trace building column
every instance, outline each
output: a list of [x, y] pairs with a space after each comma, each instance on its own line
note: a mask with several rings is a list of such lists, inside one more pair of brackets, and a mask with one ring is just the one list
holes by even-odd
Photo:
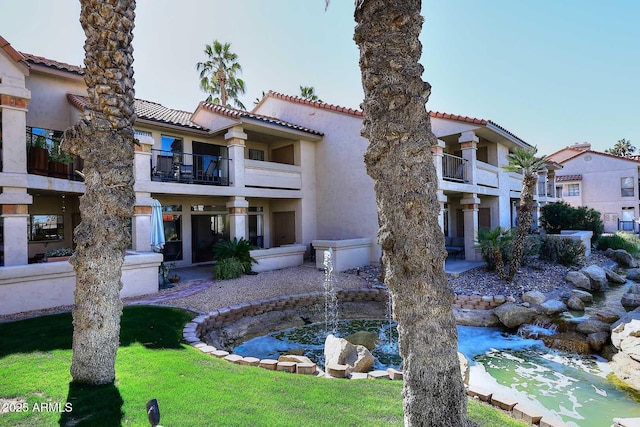
[[465, 258], [467, 260], [476, 260], [476, 253], [475, 248], [477, 244], [478, 220], [478, 212], [480, 200], [475, 193], [465, 193], [460, 202], [463, 206], [464, 228]]
[[431, 146], [431, 152], [433, 157], [434, 165], [436, 169], [437, 178], [437, 182], [440, 183], [443, 178], [443, 156], [445, 145], [444, 141], [438, 139], [436, 145]]
[[243, 130], [242, 126], [236, 126], [228, 130], [224, 137], [227, 141], [227, 143], [229, 154], [229, 177], [230, 185], [236, 187], [244, 187], [245, 183], [244, 170], [244, 158], [245, 142], [247, 138], [247, 134]]
[[135, 150], [134, 159], [134, 174], [136, 183], [148, 182], [151, 181], [151, 166], [152, 152], [151, 150], [154, 143], [153, 137], [135, 134], [135, 138], [139, 144], [134, 145]]
[[[2, 200], [2, 218], [4, 230], [4, 245], [3, 249], [4, 253], [4, 266], [11, 266], [28, 265], [28, 217], [29, 219], [28, 207], [32, 202], [31, 196], [24, 192], [21, 197], [4, 197], [18, 194], [11, 194], [3, 193], [0, 197]], [[6, 201], [10, 201], [11, 198], [27, 200], [29, 198], [28, 203], [14, 204], [7, 204]]]
[[236, 238], [239, 240], [242, 238], [247, 238], [247, 214], [249, 203], [244, 197], [233, 196], [226, 204], [227, 209], [228, 207], [230, 230], [230, 239]]
[[141, 252], [148, 252], [152, 250], [150, 242], [151, 232], [152, 199], [149, 193], [136, 193], [136, 200], [134, 208], [134, 213], [132, 219], [132, 249]]
[[448, 199], [446, 195], [441, 191], [443, 190], [438, 190], [437, 192], [437, 196], [439, 204], [439, 207], [438, 222], [441, 230], [444, 234], [445, 228], [444, 230], [444, 225], [445, 217], [444, 219], [445, 209], [445, 205]]
[[26, 174], [27, 170], [26, 122], [27, 107], [29, 100], [30, 92], [25, 89], [21, 97], [4, 94], [0, 94], [0, 109], [2, 122], [0, 127], [2, 131], [1, 137], [4, 142], [2, 145], [2, 172]]
[[462, 133], [458, 140], [461, 146], [462, 152], [462, 156], [466, 161], [466, 179], [468, 184], [476, 184], [476, 176], [477, 160], [476, 156], [477, 146], [479, 139], [474, 132], [469, 131]]

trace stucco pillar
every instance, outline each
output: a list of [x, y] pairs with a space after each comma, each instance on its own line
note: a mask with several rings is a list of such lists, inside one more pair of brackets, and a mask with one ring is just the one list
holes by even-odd
[[431, 152], [433, 157], [434, 165], [436, 169], [438, 183], [439, 185], [443, 178], [443, 165], [442, 167], [443, 160], [443, 156], [445, 145], [444, 141], [438, 139], [437, 144], [431, 147]]
[[235, 126], [228, 131], [225, 135], [227, 142], [229, 157], [229, 177], [230, 185], [236, 187], [244, 187], [245, 183], [244, 174], [244, 158], [245, 142], [247, 138], [247, 134], [243, 130], [242, 126]]
[[439, 203], [439, 207], [438, 222], [441, 230], [444, 234], [444, 221], [445, 209], [445, 205], [448, 199], [446, 195], [441, 191], [443, 190], [438, 190], [437, 193], [438, 201]]
[[478, 221], [478, 213], [480, 200], [475, 193], [471, 194], [465, 193], [460, 202], [463, 207], [464, 227], [465, 259], [470, 260], [476, 260], [476, 255], [475, 248], [477, 243]]
[[462, 156], [466, 161], [466, 178], [468, 184], [476, 184], [476, 176], [477, 160], [476, 156], [477, 146], [479, 139], [474, 132], [469, 131], [462, 133], [458, 140], [461, 146], [462, 152]]
[[26, 124], [26, 118], [28, 99], [8, 95], [0, 94], [0, 106], [2, 121], [2, 162], [3, 172], [26, 174], [27, 170]]
[[151, 181], [151, 164], [152, 154], [151, 150], [154, 143], [153, 137], [135, 134], [135, 138], [139, 144], [134, 145], [135, 150], [134, 159], [134, 174], [136, 183], [148, 182]]
[[16, 266], [28, 264], [28, 219], [29, 217], [27, 204], [2, 204], [2, 218], [4, 229], [4, 266]]
[[136, 251], [147, 252], [152, 250], [150, 242], [151, 232], [152, 199], [149, 193], [140, 193], [136, 192], [136, 200], [134, 208], [134, 213], [132, 219], [132, 249]]
[[231, 197], [226, 206], [228, 209], [230, 229], [230, 239], [237, 238], [238, 240], [242, 238], [247, 238], [247, 214], [249, 203], [244, 197]]

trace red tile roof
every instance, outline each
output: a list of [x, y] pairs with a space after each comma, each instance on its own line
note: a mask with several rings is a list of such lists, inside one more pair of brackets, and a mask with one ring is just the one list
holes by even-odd
[[324, 134], [321, 132], [305, 127], [289, 122], [284, 121], [273, 117], [262, 115], [217, 104], [202, 102], [199, 104], [203, 108], [218, 114], [235, 119], [252, 119], [289, 128], [290, 129], [301, 131], [307, 133], [323, 136]]
[[475, 124], [483, 125], [483, 126], [487, 125], [488, 121], [483, 119], [474, 118], [466, 116], [456, 115], [445, 113], [434, 111], [429, 111], [430, 117], [446, 119], [465, 122]]
[[567, 147], [557, 151], [546, 157], [553, 159], [554, 156], [565, 151], [571, 151], [572, 153], [567, 157], [560, 161], [561, 164], [578, 156], [587, 153], [604, 156], [621, 160], [631, 161], [636, 163], [640, 163], [640, 156], [636, 155], [630, 156], [620, 156], [598, 151], [592, 150], [584, 150]]
[[22, 54], [28, 63], [38, 65], [42, 65], [47, 67], [69, 72], [79, 75], [84, 75], [84, 67], [72, 65], [52, 60], [42, 57], [22, 52]]
[[24, 58], [23, 54], [22, 54], [14, 49], [8, 41], [1, 36], [0, 37], [0, 48], [2, 48], [14, 61], [19, 62], [25, 62], [25, 58]]
[[582, 175], [580, 174], [574, 174], [570, 175], [556, 175], [556, 182], [574, 181], [578, 181], [582, 180]]

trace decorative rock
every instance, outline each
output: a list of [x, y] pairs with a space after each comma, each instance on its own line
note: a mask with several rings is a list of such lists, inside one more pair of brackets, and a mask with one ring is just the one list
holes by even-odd
[[626, 283], [626, 279], [613, 271], [609, 268], [605, 267], [602, 267], [609, 282], [620, 284], [622, 284]]
[[605, 250], [605, 255], [616, 261], [620, 265], [624, 267], [632, 268], [636, 268], [639, 266], [637, 260], [626, 251], [622, 249], [618, 249], [610, 252]]
[[514, 303], [505, 303], [495, 309], [494, 312], [500, 321], [507, 327], [512, 329], [517, 327], [524, 323], [531, 323], [537, 314], [536, 310], [529, 308], [523, 307]]
[[548, 347], [557, 349], [572, 353], [583, 354], [591, 354], [591, 349], [584, 335], [576, 332], [566, 332], [557, 334], [542, 338], [543, 343]]
[[587, 335], [587, 341], [592, 350], [598, 353], [606, 343], [609, 338], [609, 332], [596, 332]]
[[522, 296], [522, 300], [529, 303], [533, 305], [539, 305], [543, 303], [548, 299], [546, 297], [542, 292], [538, 291], [531, 291], [524, 293]]
[[355, 372], [368, 372], [374, 364], [375, 359], [367, 348], [361, 345], [356, 346], [357, 352], [357, 359], [351, 364], [349, 359], [347, 362], [350, 365], [352, 365], [352, 371]]
[[594, 317], [598, 320], [605, 322], [610, 324], [615, 322], [620, 319], [620, 315], [612, 310], [604, 309], [594, 313]]
[[218, 358], [224, 358], [228, 356], [229, 356], [229, 352], [222, 350], [217, 350], [210, 353], [208, 353]]
[[585, 303], [592, 303], [593, 301], [593, 295], [590, 293], [582, 290], [574, 289], [575, 290], [571, 290], [571, 297], [575, 296]]
[[492, 392], [480, 386], [474, 385], [470, 385], [468, 391], [468, 395], [472, 397], [475, 397], [482, 401], [487, 402], [491, 399], [492, 395]]
[[469, 381], [470, 369], [469, 364], [466, 358], [462, 353], [458, 352], [458, 356], [463, 382], [465, 385], [469, 385]]
[[240, 360], [244, 359], [243, 358], [242, 356], [235, 354], [230, 354], [226, 356], [225, 355], [224, 360], [225, 360], [232, 363], [238, 364]]
[[518, 402], [511, 396], [499, 393], [494, 393], [491, 398], [491, 404], [507, 411], [511, 411]]
[[640, 268], [634, 268], [627, 271], [626, 279], [636, 282], [640, 281]]
[[466, 326], [489, 327], [493, 327], [502, 325], [493, 310], [460, 309], [454, 309], [453, 313], [457, 324]]
[[327, 374], [332, 377], [339, 378], [346, 378], [349, 373], [349, 368], [347, 365], [337, 364], [327, 364], [326, 369]]
[[598, 291], [602, 291], [608, 289], [608, 281], [605, 273], [603, 269], [595, 265], [590, 265], [579, 270], [586, 276], [590, 279], [591, 290]]
[[326, 337], [325, 344], [324, 353], [326, 364], [349, 365], [350, 371], [357, 372], [367, 372], [372, 367], [375, 360], [369, 351], [363, 346], [356, 346], [344, 339], [335, 337], [331, 334]]
[[640, 425], [640, 418], [615, 418], [613, 419], [614, 425], [611, 427], [639, 427]]
[[202, 352], [207, 353], [211, 353], [217, 350], [215, 347], [208, 345], [206, 345], [198, 348]]
[[354, 373], [356, 372], [349, 374], [349, 379], [353, 380], [358, 379], [366, 379], [368, 378], [368, 374], [366, 373], [359, 373], [361, 372]]
[[387, 368], [387, 370], [386, 370], [389, 375], [389, 378], [392, 380], [403, 380], [403, 372], [393, 368]]
[[279, 362], [278, 361], [276, 370], [288, 373], [296, 373], [297, 369], [296, 368], [297, 364], [294, 362]]
[[567, 302], [567, 307], [572, 310], [579, 311], [584, 311], [585, 305], [583, 301], [577, 296], [573, 295], [575, 296], [571, 296]]
[[569, 271], [566, 276], [565, 279], [567, 282], [580, 289], [583, 289], [587, 291], [591, 291], [591, 281], [586, 275], [579, 271]]
[[568, 427], [568, 425], [562, 421], [551, 417], [545, 416], [544, 415], [540, 421], [539, 427]]
[[543, 312], [547, 315], [551, 315], [567, 311], [567, 307], [562, 301], [554, 300], [548, 300], [540, 305]]
[[622, 297], [620, 302], [625, 309], [634, 309], [638, 307], [640, 307], [640, 294], [630, 293], [625, 293]]
[[601, 332], [610, 332], [610, 324], [598, 320], [592, 319], [588, 319], [581, 322], [577, 325], [576, 330], [581, 333], [587, 335], [592, 333]]
[[297, 366], [297, 373], [299, 374], [308, 375], [312, 375], [316, 372], [317, 368], [315, 363], [306, 363], [302, 362], [304, 363], [298, 363]]
[[343, 338], [354, 345], [361, 345], [365, 347], [369, 350], [373, 350], [379, 338], [378, 334], [373, 332], [365, 331], [360, 331]]
[[635, 360], [640, 362], [640, 320], [634, 319], [626, 323], [621, 323], [612, 330], [611, 337], [612, 344], [619, 350], [625, 353]]
[[295, 355], [289, 354], [285, 354], [287, 355], [282, 355], [278, 357], [278, 362], [286, 362], [305, 363], [314, 363], [308, 357], [304, 356]]
[[261, 360], [255, 357], [245, 357], [243, 358], [238, 363], [238, 364], [248, 366], [259, 366]]
[[368, 372], [368, 378], [371, 379], [390, 379], [389, 375], [387, 371], [377, 370], [373, 370], [375, 371]]
[[278, 361], [273, 359], [262, 359], [259, 364], [260, 367], [269, 370], [277, 370], [277, 367]]
[[626, 354], [620, 351], [619, 353], [615, 354], [609, 364], [613, 371], [619, 379], [637, 391], [640, 391], [640, 363], [634, 360]]
[[536, 424], [542, 419], [542, 414], [535, 409], [521, 403], [518, 403], [513, 407], [512, 414], [515, 419], [522, 420], [531, 424]]

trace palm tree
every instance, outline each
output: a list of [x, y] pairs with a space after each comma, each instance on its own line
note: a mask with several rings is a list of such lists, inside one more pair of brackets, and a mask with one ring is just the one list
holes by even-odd
[[314, 87], [310, 86], [309, 87], [305, 86], [300, 86], [301, 96], [304, 100], [305, 99], [322, 103], [323, 101], [316, 95]]
[[495, 271], [502, 280], [506, 280], [505, 267], [504, 260], [502, 254], [502, 246], [501, 244], [503, 239], [506, 235], [504, 230], [500, 227], [493, 228], [495, 229], [480, 228], [478, 231], [478, 242], [483, 255], [489, 265], [493, 264]]
[[507, 171], [522, 173], [523, 177], [520, 199], [517, 209], [518, 219], [516, 234], [513, 245], [512, 259], [507, 277], [508, 282], [512, 280], [521, 264], [525, 241], [526, 237], [530, 232], [533, 221], [533, 208], [534, 210], [533, 197], [538, 177], [538, 173], [545, 164], [545, 157], [536, 157], [537, 149], [535, 146], [530, 148], [517, 148], [511, 153], [507, 157], [509, 163], [502, 168]]
[[239, 96], [245, 94], [245, 82], [236, 76], [242, 72], [241, 65], [237, 62], [238, 58], [237, 54], [231, 52], [231, 43], [222, 44], [218, 40], [214, 40], [211, 45], [206, 45], [204, 51], [207, 58], [206, 62], [198, 62], [196, 65], [197, 70], [200, 71], [200, 86], [203, 91], [209, 94], [206, 101], [228, 106], [228, 100], [232, 100], [236, 107], [241, 109], [245, 109], [243, 103], [239, 100]]
[[361, 134], [370, 141], [365, 154], [366, 172], [374, 179], [379, 221], [378, 241], [382, 249], [386, 284], [392, 294], [394, 317], [398, 325], [400, 355], [403, 359], [404, 385], [403, 393], [404, 423], [409, 426], [465, 426], [474, 425], [466, 417], [467, 399], [462, 381], [457, 353], [458, 336], [452, 310], [454, 296], [448, 284], [444, 269], [446, 255], [444, 237], [438, 222], [437, 176], [430, 149], [438, 141], [431, 130], [430, 118], [425, 108], [432, 87], [422, 80], [423, 67], [418, 63], [423, 48], [418, 38], [423, 22], [420, 0], [389, 1], [385, 0], [357, 0], [355, 11], [356, 28], [354, 38], [360, 50], [360, 65], [365, 98], [362, 105], [365, 114]]
[[623, 138], [616, 143], [612, 148], [605, 150], [605, 153], [625, 157], [633, 155], [636, 151], [636, 147], [632, 145], [630, 140]]
[[80, 22], [85, 33], [85, 81], [89, 97], [88, 116], [64, 133], [63, 149], [84, 158], [85, 191], [80, 200], [81, 222], [74, 232], [76, 249], [71, 261], [76, 274], [75, 304], [73, 310], [73, 333], [71, 374], [74, 381], [92, 384], [111, 384], [115, 378], [115, 359], [119, 343], [120, 321], [123, 306], [120, 298], [122, 266], [126, 250], [131, 240], [128, 225], [133, 212], [135, 198], [133, 188], [134, 133], [132, 127], [136, 117], [134, 109], [133, 50], [132, 46], [135, 0], [81, 0]]

